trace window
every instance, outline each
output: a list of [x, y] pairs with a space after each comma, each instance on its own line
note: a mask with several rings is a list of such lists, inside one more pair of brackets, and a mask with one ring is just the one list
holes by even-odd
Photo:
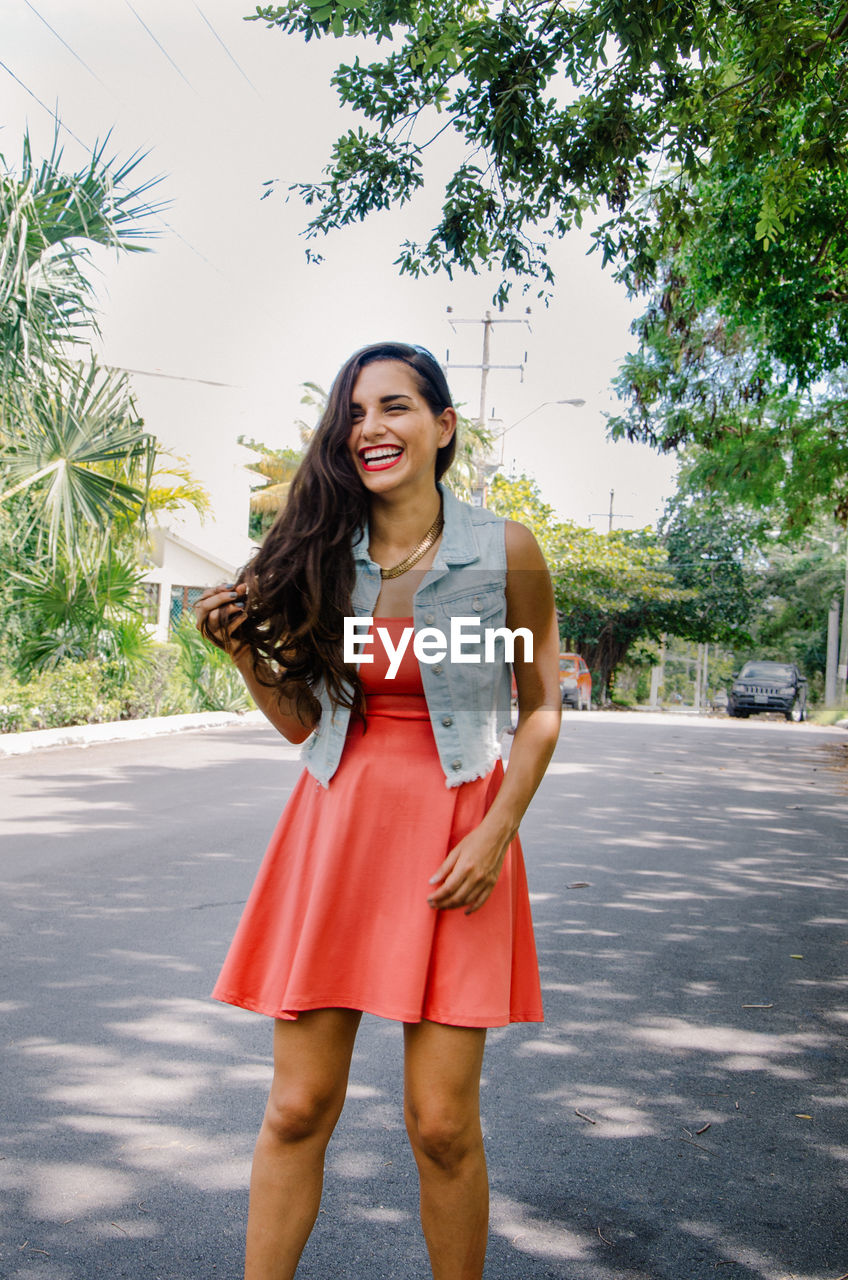
[[150, 624], [155, 624], [158, 620], [161, 591], [161, 584], [145, 582], [141, 584], [141, 611], [144, 621]]
[[184, 614], [190, 614], [194, 604], [207, 588], [177, 585], [171, 587], [171, 596], [169, 614], [169, 630], [178, 626]]

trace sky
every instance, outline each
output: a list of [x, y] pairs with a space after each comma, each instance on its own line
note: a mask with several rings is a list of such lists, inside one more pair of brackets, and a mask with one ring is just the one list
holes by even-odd
[[[307, 264], [302, 233], [308, 215], [296, 197], [284, 198], [289, 183], [317, 180], [337, 134], [363, 121], [338, 103], [329, 81], [335, 65], [378, 48], [361, 41], [303, 41], [245, 19], [246, 0], [2, 0], [3, 43], [0, 70], [0, 152], [11, 169], [18, 168], [23, 130], [28, 127], [36, 155], [50, 152], [57, 110], [66, 165], [80, 168], [99, 139], [119, 159], [146, 152], [137, 175], [161, 179], [154, 194], [168, 206], [151, 223], [153, 253], [130, 255], [97, 251], [93, 265], [106, 363], [130, 369], [145, 424], [168, 446], [197, 455], [240, 433], [275, 447], [298, 444], [296, 419], [311, 413], [299, 403], [306, 380], [328, 387], [337, 369], [355, 349], [373, 341], [396, 339], [424, 345], [445, 361], [455, 399], [474, 417], [480, 404], [479, 372], [450, 367], [481, 362], [483, 315], [520, 322], [495, 325], [491, 362], [525, 368], [490, 372], [486, 410], [503, 436], [504, 467], [533, 476], [559, 517], [605, 530], [613, 490], [615, 528], [633, 528], [655, 523], [674, 487], [674, 462], [641, 446], [607, 442], [604, 413], [617, 408], [609, 385], [632, 342], [628, 327], [638, 311], [589, 249], [589, 232], [575, 232], [553, 248], [556, 292], [549, 306], [515, 289], [513, 303], [501, 314], [491, 306], [498, 275], [403, 279], [393, 264], [401, 240], [424, 237], [438, 210], [443, 182], [457, 153], [449, 140], [434, 152], [422, 196], [404, 209], [380, 214], [315, 243], [325, 262]], [[583, 398], [582, 408], [554, 403]]]

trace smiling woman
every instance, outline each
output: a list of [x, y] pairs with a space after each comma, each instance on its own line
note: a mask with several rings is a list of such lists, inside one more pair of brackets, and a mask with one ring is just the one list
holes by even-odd
[[432, 497], [435, 460], [438, 450], [453, 441], [456, 425], [456, 412], [448, 402], [437, 415], [419, 389], [420, 384], [409, 367], [398, 361], [383, 361], [364, 366], [355, 384], [351, 406], [351, 430], [348, 446], [369, 492], [383, 492], [382, 488], [372, 488], [368, 482], [373, 475], [391, 472], [389, 484], [415, 483]]
[[[275, 1073], [253, 1166], [245, 1274], [247, 1280], [292, 1278], [320, 1203], [325, 1148], [343, 1104], [353, 1045], [362, 1011], [404, 1022], [406, 1123], [421, 1182], [421, 1217], [434, 1275], [441, 1280], [479, 1280], [486, 1250], [488, 1190], [479, 1113], [479, 1086], [486, 1027], [542, 1019], [539, 980], [518, 826], [550, 758], [559, 728], [558, 634], [551, 585], [541, 554], [527, 529], [460, 502], [438, 483], [454, 455], [456, 416], [442, 370], [431, 354], [392, 342], [359, 351], [341, 370], [284, 510], [237, 586], [210, 590], [196, 605], [200, 629], [230, 652], [258, 704], [284, 737], [305, 743], [306, 768], [273, 836], [214, 992], [217, 998], [275, 1018]], [[514, 664], [520, 713], [506, 772], [500, 763], [500, 736], [510, 722], [510, 671]], [[344, 643], [353, 634], [365, 648], [354, 665]], [[460, 641], [433, 654], [436, 635]]]

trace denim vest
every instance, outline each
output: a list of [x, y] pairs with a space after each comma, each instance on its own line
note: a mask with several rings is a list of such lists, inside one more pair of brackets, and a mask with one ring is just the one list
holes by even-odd
[[[415, 633], [427, 627], [439, 628], [449, 640], [451, 617], [479, 619], [481, 637], [487, 629], [504, 627], [506, 616], [506, 561], [504, 520], [492, 512], [463, 503], [440, 485], [444, 506], [444, 532], [435, 560], [414, 596], [413, 615]], [[510, 723], [511, 665], [505, 660], [503, 640], [495, 638], [494, 661], [485, 662], [483, 643], [464, 645], [465, 654], [480, 653], [480, 663], [451, 661], [451, 654], [434, 664], [420, 663], [422, 681], [438, 753], [448, 788], [486, 775], [500, 756], [500, 737]], [[351, 712], [343, 707], [333, 708], [323, 686], [314, 690], [322, 706], [321, 721], [303, 747], [302, 756], [310, 773], [326, 788], [339, 765]], [[371, 617], [381, 589], [380, 568], [368, 556], [369, 535], [367, 528], [354, 544], [356, 578], [352, 603], [355, 616]], [[467, 626], [466, 635], [475, 635], [477, 631]]]

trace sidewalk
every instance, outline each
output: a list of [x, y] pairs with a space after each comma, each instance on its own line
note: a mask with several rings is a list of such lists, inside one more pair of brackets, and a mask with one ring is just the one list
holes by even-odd
[[218, 728], [233, 724], [265, 723], [265, 718], [259, 710], [244, 713], [224, 712], [196, 713], [73, 726], [0, 735], [0, 757], [24, 754], [51, 747], [82, 746], [119, 741], [141, 740], [188, 730]]

